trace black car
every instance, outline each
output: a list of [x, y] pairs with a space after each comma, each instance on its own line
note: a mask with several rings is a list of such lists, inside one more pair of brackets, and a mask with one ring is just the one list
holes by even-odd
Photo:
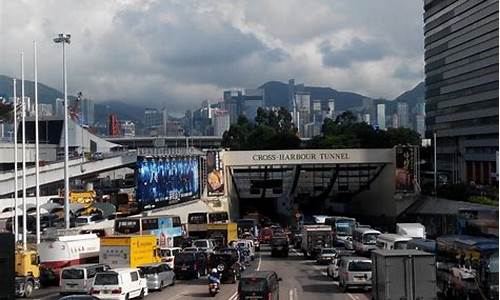
[[208, 266], [206, 257], [204, 253], [199, 251], [194, 251], [192, 252], [181, 252], [175, 255], [174, 264], [174, 271], [177, 278], [181, 279], [194, 278], [198, 278], [207, 274], [207, 266]]
[[288, 257], [289, 251], [289, 246], [288, 239], [285, 237], [273, 237], [270, 242], [271, 248], [271, 256], [281, 256]]
[[216, 251], [211, 255], [210, 262], [210, 269], [215, 268], [220, 272], [221, 276], [221, 282], [225, 282], [236, 283], [240, 276], [241, 265], [239, 261], [239, 255], [238, 250], [230, 248], [224, 248]]
[[240, 300], [247, 299], [268, 299], [279, 300], [279, 282], [281, 280], [274, 271], [251, 271], [243, 274], [240, 279], [238, 287], [238, 295]]

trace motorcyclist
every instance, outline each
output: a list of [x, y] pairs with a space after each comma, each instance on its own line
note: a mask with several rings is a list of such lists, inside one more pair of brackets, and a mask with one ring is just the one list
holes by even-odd
[[208, 277], [209, 283], [215, 283], [220, 284], [220, 275], [217, 269], [215, 268], [213, 268], [210, 273]]

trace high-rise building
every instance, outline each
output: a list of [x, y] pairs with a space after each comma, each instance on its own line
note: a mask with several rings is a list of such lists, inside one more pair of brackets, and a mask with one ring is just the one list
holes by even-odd
[[250, 121], [254, 121], [257, 114], [258, 107], [265, 107], [264, 98], [264, 89], [245, 89], [243, 97], [243, 113]]
[[144, 111], [144, 115], [143, 119], [144, 127], [145, 134], [148, 135], [152, 132], [154, 131], [156, 135], [161, 134], [163, 134], [159, 131], [163, 131], [163, 114], [158, 109], [146, 108]]
[[213, 119], [214, 133], [215, 136], [221, 136], [223, 135], [225, 131], [229, 130], [230, 126], [230, 115], [228, 111], [219, 109], [214, 111]]
[[58, 117], [64, 117], [64, 99], [58, 98], [57, 97], [55, 104], [55, 115]]
[[425, 137], [425, 115], [417, 114], [416, 117], [416, 124], [415, 131], [420, 134], [420, 137], [423, 138]]
[[379, 128], [380, 129], [384, 129], [386, 128], [385, 111], [385, 104], [381, 103], [383, 104], [377, 104], [377, 124]]
[[498, 127], [499, 118], [498, 93], [499, 78], [498, 67], [498, 15], [499, 7], [498, 0], [480, 1], [467, 0], [463, 1], [449, 1], [428, 0], [424, 2], [424, 28], [426, 104], [426, 135], [431, 138], [435, 131], [437, 138], [437, 170], [442, 174], [447, 174], [451, 182], [468, 182], [473, 181], [480, 184], [493, 184], [496, 180], [496, 154], [499, 150]]
[[245, 115], [250, 122], [254, 122], [257, 112], [257, 108], [265, 106], [264, 99], [264, 89], [246, 89], [244, 90], [232, 90], [224, 91], [224, 109], [229, 113], [231, 125], [232, 124], [236, 123], [240, 115]]
[[362, 121], [368, 124], [372, 124], [370, 122], [370, 114], [366, 113], [362, 115]]
[[126, 120], [121, 123], [121, 131], [124, 137], [134, 137], [136, 134], [136, 127], [134, 122], [129, 120]]
[[335, 100], [333, 99], [329, 99], [327, 100], [328, 112], [327, 117], [334, 119], [335, 109]]
[[83, 124], [88, 124], [86, 125], [93, 126], [95, 123], [95, 114], [94, 101], [86, 98], [85, 98], [81, 100], [81, 108], [80, 112]]
[[405, 128], [409, 128], [409, 124], [408, 107], [407, 103], [402, 102], [398, 102], [397, 105], [397, 114], [399, 123], [398, 127]]
[[117, 116], [115, 114], [111, 114], [109, 115], [108, 126], [108, 132], [109, 136], [114, 137], [119, 136], [120, 134], [120, 128]]

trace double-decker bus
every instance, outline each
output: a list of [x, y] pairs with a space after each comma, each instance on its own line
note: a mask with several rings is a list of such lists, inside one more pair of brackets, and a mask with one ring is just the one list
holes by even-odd
[[148, 235], [155, 235], [158, 240], [158, 244], [160, 248], [166, 248], [180, 245], [184, 234], [180, 217], [175, 215], [160, 215], [156, 216], [140, 216], [116, 219], [114, 228], [116, 234], [125, 234], [129, 235], [133, 234]]
[[229, 222], [228, 212], [222, 211], [220, 212], [194, 212], [188, 214], [188, 236], [195, 238], [207, 238], [208, 224], [227, 223]]

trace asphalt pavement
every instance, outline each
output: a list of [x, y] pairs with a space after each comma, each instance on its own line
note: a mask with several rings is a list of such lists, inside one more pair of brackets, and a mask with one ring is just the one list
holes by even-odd
[[[289, 258], [275, 258], [270, 256], [270, 252], [268, 247], [263, 244], [261, 252], [257, 252], [257, 256], [248, 269], [251, 270], [262, 270], [275, 271], [282, 280], [280, 283], [280, 299], [296, 300], [300, 299], [313, 300], [311, 299], [346, 300], [361, 300], [370, 299], [370, 293], [362, 290], [345, 293], [340, 290], [337, 282], [326, 276], [326, 266], [317, 266], [313, 260], [307, 260], [303, 258], [302, 254], [291, 248]], [[210, 297], [208, 293], [208, 282], [206, 277], [195, 280], [177, 280], [175, 285], [165, 288], [162, 292], [151, 291], [145, 300], [160, 300], [167, 299], [171, 300], [202, 299], [208, 298], [226, 300], [233, 300], [237, 299], [237, 284], [222, 284], [220, 292], [216, 297]], [[58, 286], [46, 289], [42, 289], [36, 292], [33, 299], [56, 300], [60, 298], [58, 291]]]

